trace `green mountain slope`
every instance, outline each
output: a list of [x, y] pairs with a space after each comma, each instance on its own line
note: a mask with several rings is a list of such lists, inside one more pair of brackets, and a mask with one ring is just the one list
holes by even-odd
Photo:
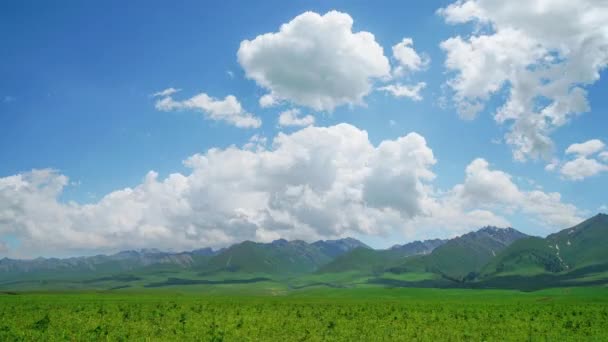
[[528, 275], [532, 275], [545, 272], [559, 272], [565, 270], [565, 266], [544, 238], [531, 237], [516, 242], [503, 251], [487, 264], [480, 273], [480, 279], [499, 274]]
[[191, 268], [206, 263], [210, 256], [208, 254], [187, 252], [177, 253], [169, 253], [151, 249], [145, 249], [137, 251], [124, 251], [111, 255], [100, 255], [88, 257], [58, 258], [38, 258], [30, 260], [17, 260], [5, 258], [0, 260], [0, 281], [35, 279], [77, 279], [125, 273], [133, 271], [152, 272], [163, 270], [177, 270]]
[[573, 269], [589, 265], [608, 262], [608, 215], [604, 214], [599, 214], [573, 227], [548, 236], [546, 239], [555, 251], [556, 256], [562, 259], [564, 264], [567, 269]]
[[356, 248], [372, 249], [367, 245], [358, 240], [351, 238], [343, 238], [345, 239], [331, 240], [322, 240], [312, 243], [312, 245], [320, 249], [321, 252], [326, 255], [333, 259]]
[[377, 273], [381, 273], [386, 269], [399, 264], [411, 256], [428, 254], [446, 242], [445, 240], [437, 240], [416, 241], [403, 245], [396, 245], [389, 249], [385, 250], [375, 250], [367, 248], [357, 248], [336, 258], [331, 262], [324, 266], [319, 271], [320, 273], [357, 272], [366, 274]]
[[87, 257], [55, 258], [38, 258], [30, 260], [0, 259], [0, 282], [34, 280], [87, 279], [128, 274], [150, 274], [179, 273], [185, 271], [212, 273], [220, 271], [278, 274], [288, 275], [314, 271], [334, 258], [358, 247], [371, 248], [356, 239], [346, 238], [344, 239], [320, 241], [310, 244], [300, 241], [277, 240], [271, 243], [256, 243], [248, 241], [217, 251], [207, 248], [198, 249], [187, 252], [164, 252], [154, 249], [148, 249], [124, 251], [110, 255], [99, 255]]
[[403, 255], [420, 255], [429, 254], [438, 247], [446, 243], [449, 240], [436, 239], [431, 240], [417, 241], [412, 242], [402, 245], [395, 245], [390, 248], [390, 250], [395, 250], [399, 251]]
[[319, 273], [331, 273], [350, 272], [355, 271], [363, 273], [370, 273], [381, 272], [387, 266], [399, 258], [398, 254], [390, 250], [375, 250], [363, 248], [356, 248], [355, 250], [338, 257], [326, 265], [320, 268]]
[[308, 244], [302, 241], [294, 241], [278, 240], [268, 244], [246, 241], [242, 243], [231, 246], [216, 256], [212, 257], [204, 268], [204, 271], [209, 272], [228, 271], [232, 272], [253, 273], [282, 274], [294, 274], [314, 271], [319, 265], [329, 262], [329, 257], [323, 254], [319, 249]]
[[512, 228], [506, 228], [486, 227], [474, 232], [472, 232], [450, 240], [441, 246], [437, 248], [429, 255], [416, 258], [409, 258], [402, 264], [390, 270], [395, 273], [416, 272], [430, 272], [442, 275], [443, 277], [457, 281], [461, 281], [473, 278], [495, 256], [512, 243], [528, 236]]
[[531, 238], [518, 241], [510, 246], [498, 255], [496, 259], [486, 265], [481, 273], [481, 278], [486, 278], [494, 276], [515, 275], [527, 275], [543, 273], [551, 273], [568, 272], [594, 265], [608, 264], [608, 215], [599, 214], [575, 226], [550, 235], [544, 239], [538, 238]]
[[258, 243], [247, 241], [230, 247], [210, 259], [208, 263], [204, 268], [204, 272], [213, 272], [224, 271], [248, 273], [259, 273], [285, 275], [289, 275], [314, 272], [324, 265], [330, 262], [334, 257], [339, 256], [356, 248], [371, 250], [368, 246], [355, 239], [348, 238], [339, 240], [318, 241], [311, 244], [301, 241], [287, 241], [282, 239], [267, 243]]

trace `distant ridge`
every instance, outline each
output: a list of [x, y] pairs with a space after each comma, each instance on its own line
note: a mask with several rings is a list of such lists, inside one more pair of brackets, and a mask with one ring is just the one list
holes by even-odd
[[487, 226], [476, 231], [468, 233], [450, 240], [437, 248], [430, 254], [417, 259], [411, 259], [407, 261], [399, 267], [395, 268], [399, 272], [406, 272], [411, 271], [436, 273], [446, 278], [458, 281], [474, 278], [479, 271], [494, 257], [503, 250], [514, 242], [529, 236], [512, 228], [499, 228], [491, 226]]
[[410, 256], [430, 254], [436, 248], [447, 242], [448, 240], [435, 239], [435, 240], [416, 241], [401, 245], [395, 245], [386, 250], [375, 250], [367, 248], [358, 248], [354, 249], [350, 252], [336, 258], [330, 263], [321, 268], [319, 272], [323, 273], [342, 272], [354, 271], [363, 272], [376, 272], [401, 261]]
[[433, 239], [432, 240], [416, 241], [412, 242], [402, 245], [395, 245], [390, 248], [390, 250], [396, 250], [400, 251], [404, 254], [412, 255], [427, 254], [431, 253], [435, 249], [440, 246], [446, 243], [449, 240]]
[[485, 267], [483, 271], [483, 277], [498, 276], [505, 274], [512, 274], [526, 275], [542, 273], [552, 273], [565, 272], [592, 265], [608, 264], [608, 215], [601, 213], [575, 226], [550, 235], [545, 238], [533, 238], [519, 241], [503, 251], [499, 256]]
[[348, 237], [350, 238], [339, 239], [337, 240], [320, 240], [311, 244], [317, 247], [325, 254], [333, 258], [334, 258], [356, 248], [360, 248], [373, 249], [367, 245], [356, 239]]
[[467, 277], [473, 276], [493, 257], [514, 241], [529, 236], [512, 228], [500, 228], [488, 226], [450, 240], [436, 240], [416, 241], [403, 245], [398, 245], [386, 250], [376, 250], [368, 251], [357, 249], [338, 258], [322, 268], [320, 272], [373, 271], [387, 270], [394, 273], [434, 273], [452, 279], [460, 281]]
[[438, 239], [412, 242], [382, 250], [376, 250], [353, 238], [322, 240], [310, 243], [299, 240], [290, 241], [280, 239], [267, 243], [246, 241], [218, 250], [202, 248], [184, 252], [166, 252], [155, 249], [128, 250], [109, 255], [65, 258], [38, 258], [31, 260], [0, 259], [0, 289], [10, 290], [33, 289], [120, 289], [132, 287], [146, 288], [152, 286], [184, 286], [222, 284], [249, 284], [253, 278], [258, 282], [269, 282], [294, 289], [316, 286], [346, 287], [364, 284], [378, 286], [500, 288], [531, 290], [559, 286], [608, 285], [608, 214], [599, 214], [576, 225], [543, 238], [529, 236], [512, 228], [501, 228], [487, 226], [448, 240]]
[[0, 279], [15, 276], [19, 274], [37, 274], [60, 277], [71, 274], [112, 274], [145, 268], [158, 267], [190, 268], [210, 272], [227, 271], [232, 272], [263, 273], [278, 274], [276, 273], [294, 274], [313, 271], [334, 258], [355, 248], [371, 248], [360, 241], [352, 238], [318, 241], [311, 244], [299, 240], [289, 241], [281, 239], [268, 243], [259, 243], [247, 241], [218, 250], [204, 248], [181, 252], [164, 252], [157, 249], [126, 250], [110, 255], [99, 255], [88, 257], [54, 258], [38, 258], [30, 260], [18, 260], [6, 258], [0, 259]]

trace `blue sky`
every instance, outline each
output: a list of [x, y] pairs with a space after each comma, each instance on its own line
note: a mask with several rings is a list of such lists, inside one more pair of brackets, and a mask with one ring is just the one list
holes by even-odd
[[[312, 239], [353, 235], [379, 248], [417, 238], [445, 237], [465, 232], [481, 224], [509, 224], [527, 233], [545, 235], [605, 209], [608, 175], [603, 143], [608, 141], [606, 53], [608, 31], [601, 25], [602, 17], [582, 27], [568, 27], [561, 42], [549, 34], [562, 13], [584, 16], [603, 4], [583, 0], [575, 10], [557, 2], [555, 8], [526, 15], [539, 16], [538, 31], [525, 26], [490, 1], [428, 1], [422, 4], [394, 1], [376, 3], [345, 1], [269, 1], [257, 2], [227, 1], [213, 4], [196, 1], [165, 2], [155, 1], [61, 2], [8, 1], [0, 5], [0, 128], [0, 226], [0, 255], [27, 256], [39, 250], [47, 234], [80, 236], [63, 244], [59, 239], [40, 252], [49, 256], [151, 246], [172, 239], [158, 247], [177, 249], [205, 245], [217, 247], [247, 238], [265, 241], [277, 237]], [[273, 151], [272, 140], [281, 132], [291, 136], [303, 130], [334, 126], [342, 122], [368, 133], [370, 146], [377, 147], [383, 141], [396, 141], [414, 131], [423, 138], [435, 161], [414, 164], [402, 158], [369, 173], [396, 176], [395, 188], [377, 188], [382, 197], [366, 197], [366, 184], [360, 206], [374, 211], [359, 221], [326, 218], [308, 222], [286, 209], [271, 219], [279, 228], [274, 229], [258, 215], [266, 210], [277, 187], [315, 184], [287, 182], [261, 190], [268, 197], [252, 197], [244, 192], [235, 199], [247, 217], [245, 233], [236, 228], [207, 225], [205, 216], [194, 219], [183, 213], [153, 219], [144, 211], [138, 219], [120, 218], [109, 220], [125, 226], [109, 235], [105, 227], [87, 228], [81, 225], [102, 212], [84, 215], [85, 205], [98, 206], [101, 198], [115, 191], [140, 186], [151, 169], [161, 184], [172, 173], [188, 176], [194, 171], [182, 161], [213, 148], [243, 147], [255, 134], [268, 140], [262, 149]], [[311, 79], [297, 80], [298, 74], [276, 76], [272, 63], [255, 60], [245, 67], [236, 56], [242, 41], [251, 40], [253, 57], [289, 52], [284, 47], [304, 31], [295, 31], [287, 44], [277, 36], [274, 49], [255, 39], [260, 35], [275, 32], [309, 10], [323, 23], [332, 20], [325, 14], [333, 9], [354, 21], [351, 33], [370, 32], [382, 53], [360, 57], [370, 45], [357, 46], [343, 61], [294, 61], [293, 68], [351, 67], [355, 76], [364, 68], [351, 63], [384, 56], [390, 69], [383, 70], [380, 58], [370, 63], [376, 71], [356, 76], [370, 85], [358, 103], [352, 99], [321, 108], [280, 90], [295, 89]], [[539, 91], [530, 111], [542, 113], [541, 107], [562, 101], [563, 113], [535, 116], [525, 109], [511, 114], [511, 121], [499, 122], [495, 113], [507, 102], [513, 90], [529, 91], [525, 84], [546, 77], [556, 88]], [[245, 112], [261, 121], [261, 127], [238, 127], [225, 120], [213, 120], [211, 110], [182, 102], [203, 92], [217, 102], [232, 94]], [[547, 129], [539, 123], [525, 132], [537, 129], [554, 144], [518, 158], [514, 153], [525, 148], [507, 140], [514, 122], [525, 122], [530, 116], [553, 122]], [[390, 49], [407, 37], [413, 40], [413, 51], [427, 63], [406, 66], [403, 75], [394, 74], [401, 62]], [[314, 127], [279, 127], [279, 114], [291, 108], [315, 117]], [[377, 88], [398, 84], [411, 86], [424, 82], [418, 98], [394, 96]], [[70, 181], [49, 191], [32, 179], [31, 170], [47, 170], [43, 184], [55, 184], [57, 177], [68, 177]], [[161, 109], [153, 94], [168, 88], [182, 89], [169, 97], [174, 107]], [[482, 102], [485, 106], [472, 120], [458, 110], [459, 105]], [[559, 193], [540, 208], [530, 209], [535, 189], [545, 194]], [[480, 157], [487, 163], [466, 184], [464, 170]], [[336, 53], [315, 39], [310, 48], [324, 58], [335, 58]], [[499, 58], [495, 65], [480, 65], [481, 75], [466, 73], [467, 65], [478, 63], [480, 55], [484, 61]], [[434, 179], [410, 173], [404, 184], [416, 183], [413, 188], [398, 188], [406, 174], [417, 168], [434, 173]], [[277, 106], [263, 107], [258, 100], [273, 90], [281, 98]], [[578, 108], [572, 91], [576, 87], [586, 92], [587, 109]], [[50, 221], [32, 202], [63, 213]], [[442, 48], [442, 43], [459, 35], [465, 45]], [[481, 84], [494, 76], [500, 87], [494, 90], [482, 89]], [[248, 207], [252, 198], [268, 200], [266, 209]], [[479, 48], [475, 41], [480, 35], [498, 43]], [[481, 188], [484, 176], [506, 186]], [[350, 217], [349, 209], [338, 205], [326, 208]], [[570, 145], [597, 140], [573, 152], [565, 152]], [[143, 206], [162, 207], [162, 203], [146, 197]], [[239, 181], [237, 176], [224, 184], [228, 193]], [[437, 217], [436, 211], [454, 210], [454, 217]], [[532, 66], [547, 69], [544, 77], [531, 73]], [[350, 74], [331, 72], [318, 83], [327, 80]], [[511, 200], [500, 199], [502, 191], [516, 193]], [[206, 188], [190, 191], [204, 197], [212, 190]], [[560, 56], [556, 62], [538, 62], [553, 54]], [[597, 55], [593, 68], [584, 66], [586, 59]], [[585, 36], [595, 37], [591, 45], [580, 45]], [[17, 186], [14, 176], [20, 176], [27, 186]], [[485, 211], [482, 216], [466, 216], [477, 209]], [[276, 57], [289, 66], [289, 54]], [[583, 57], [574, 54], [577, 49], [588, 49]], [[376, 185], [367, 174], [360, 181]], [[500, 46], [517, 53], [505, 56]], [[383, 159], [371, 152], [369, 162]], [[425, 207], [428, 196], [437, 207]], [[211, 171], [201, 167], [202, 180]], [[450, 224], [462, 215], [464, 224]], [[498, 182], [506, 175], [512, 185]], [[463, 47], [478, 47], [468, 55]], [[226, 159], [219, 159], [219, 167], [228, 165]], [[461, 14], [471, 7], [481, 11]], [[449, 55], [457, 62], [448, 66]], [[349, 158], [341, 149], [336, 155]], [[266, 73], [256, 79], [254, 71]], [[157, 237], [145, 229], [161, 232]], [[404, 198], [413, 191], [417, 198]], [[210, 212], [227, 211], [209, 207]], [[319, 209], [305, 211], [313, 216]], [[263, 84], [265, 76], [273, 85]], [[530, 46], [520, 46], [529, 38]], [[558, 45], [570, 48], [556, 51]], [[564, 122], [554, 119], [563, 114]]]

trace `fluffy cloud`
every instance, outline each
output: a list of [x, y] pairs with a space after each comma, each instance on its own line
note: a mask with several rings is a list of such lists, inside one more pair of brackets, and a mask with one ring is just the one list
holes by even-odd
[[504, 217], [515, 213], [528, 218], [551, 231], [571, 226], [581, 221], [580, 211], [573, 205], [562, 202], [560, 193], [549, 193], [538, 190], [523, 190], [513, 182], [512, 176], [502, 171], [491, 169], [489, 163], [483, 159], [475, 159], [466, 167], [464, 182], [445, 192], [427, 190], [430, 194], [422, 202], [423, 213], [404, 223], [406, 234], [413, 238], [429, 238], [423, 232], [430, 230], [435, 233], [429, 236], [453, 236], [467, 232], [474, 228], [489, 225], [502, 227], [511, 226], [511, 223]]
[[432, 185], [435, 176], [432, 169], [436, 161], [424, 138], [415, 132], [373, 146], [366, 132], [348, 124], [340, 124], [332, 127], [307, 127], [291, 134], [279, 133], [267, 147], [265, 138], [256, 135], [242, 148], [211, 149], [204, 153], [191, 156], [184, 163], [190, 170], [188, 174], [174, 173], [161, 180], [154, 171], [148, 173], [141, 184], [109, 193], [97, 202], [84, 205], [59, 201], [63, 189], [69, 184], [67, 177], [52, 170], [37, 170], [0, 179], [0, 236], [9, 234], [20, 239], [21, 253], [38, 254], [72, 250], [111, 251], [119, 249], [148, 247], [186, 249], [208, 246], [222, 246], [246, 239], [266, 241], [279, 238], [312, 240], [347, 236], [352, 234], [375, 235], [404, 230], [417, 239], [458, 234], [486, 224], [506, 225], [510, 222], [498, 213], [518, 210], [554, 228], [562, 228], [579, 220], [576, 208], [561, 201], [559, 194], [520, 190], [505, 172], [491, 170], [484, 160], [476, 160], [467, 167], [465, 182], [446, 192], [435, 190]]
[[538, 190], [524, 191], [512, 181], [512, 176], [502, 171], [490, 169], [488, 162], [483, 159], [475, 159], [466, 169], [465, 183], [455, 186], [448, 197], [450, 201], [455, 201], [466, 208], [470, 207], [486, 209], [499, 209], [507, 211], [519, 211], [531, 216], [543, 224], [553, 227], [566, 227], [582, 221], [578, 210], [574, 205], [562, 203], [560, 193], [548, 193]]
[[605, 165], [592, 158], [587, 158], [582, 156], [572, 160], [564, 163], [560, 170], [561, 175], [568, 179], [573, 180], [581, 180], [588, 177], [596, 175], [604, 171], [608, 171], [608, 165]]
[[476, 159], [467, 166], [465, 182], [461, 185], [457, 186], [454, 190], [467, 206], [480, 206], [502, 204], [511, 205], [522, 202], [522, 195], [517, 185], [512, 181], [511, 176], [504, 172], [489, 169], [489, 165], [487, 161], [483, 159]]
[[555, 171], [559, 166], [560, 164], [560, 160], [556, 158], [554, 158], [545, 166], [545, 170], [551, 172]]
[[259, 98], [259, 103], [262, 108], [266, 108], [275, 106], [278, 102], [278, 100], [271, 94], [266, 94]]
[[294, 126], [309, 126], [314, 124], [315, 120], [314, 116], [310, 115], [305, 115], [307, 116], [300, 117], [300, 110], [296, 109], [290, 109], [280, 113], [278, 122], [279, 126], [283, 127]]
[[576, 154], [582, 156], [587, 156], [592, 155], [604, 149], [605, 145], [603, 142], [597, 139], [593, 139], [583, 143], [576, 143], [569, 146], [566, 150], [566, 154]]
[[392, 47], [393, 55], [398, 64], [393, 72], [395, 76], [400, 76], [408, 72], [421, 70], [425, 68], [429, 65], [430, 61], [429, 57], [425, 55], [421, 56], [413, 47], [413, 40], [410, 38], [405, 38], [400, 42]]
[[[279, 133], [268, 150], [258, 143], [255, 148], [212, 149], [203, 154], [194, 155], [184, 162], [192, 171], [187, 175], [177, 173], [161, 179], [151, 171], [139, 185], [109, 193], [96, 203], [83, 205], [59, 202], [58, 198], [68, 182], [67, 177], [51, 170], [39, 170], [0, 179], [0, 235], [9, 233], [18, 237], [26, 250], [39, 252], [83, 248], [106, 250], [154, 246], [161, 248], [191, 248], [208, 245], [219, 246], [246, 239], [265, 240], [281, 237], [307, 239], [342, 236], [355, 233], [379, 234], [420, 213], [425, 183], [433, 177], [429, 168], [435, 163], [432, 152], [422, 137], [414, 133], [375, 147], [370, 143], [366, 132], [346, 124], [325, 128], [309, 127], [289, 135]], [[390, 195], [382, 194], [379, 189], [390, 190]]]
[[312, 12], [305, 12], [281, 26], [278, 32], [262, 34], [251, 40], [243, 40], [237, 53], [238, 61], [245, 71], [246, 76], [268, 91], [260, 100], [261, 106], [269, 106], [282, 101], [287, 101], [319, 111], [332, 111], [335, 107], [346, 104], [360, 104], [372, 88], [372, 79], [390, 76], [390, 66], [381, 46], [376, 42], [373, 34], [364, 31], [352, 32], [353, 20], [348, 14], [334, 11], [322, 15]]
[[262, 122], [259, 118], [245, 111], [235, 96], [231, 95], [226, 96], [223, 100], [214, 98], [204, 93], [198, 94], [188, 99], [180, 101], [173, 99], [172, 94], [179, 91], [173, 88], [169, 88], [154, 94], [156, 97], [160, 97], [155, 104], [156, 109], [162, 111], [191, 110], [197, 110], [203, 112], [209, 120], [223, 121], [240, 128], [257, 128], [261, 126]]
[[247, 143], [243, 145], [243, 149], [248, 150], [257, 151], [261, 151], [267, 148], [267, 138], [258, 134], [256, 134], [251, 137]]
[[[413, 40], [410, 38], [405, 38], [400, 42], [392, 47], [393, 57], [397, 61], [397, 66], [393, 68], [392, 75], [393, 79], [401, 78], [409, 73], [425, 69], [430, 64], [430, 59], [425, 55], [421, 55], [416, 52], [413, 47]], [[378, 91], [382, 91], [390, 94], [397, 98], [409, 98], [415, 101], [419, 101], [423, 99], [422, 95], [420, 93], [426, 86], [426, 82], [418, 82], [417, 84], [409, 85], [405, 85], [399, 82], [376, 88]]]
[[593, 139], [582, 143], [576, 143], [571, 145], [566, 149], [565, 154], [575, 154], [574, 159], [564, 162], [559, 171], [564, 178], [571, 180], [582, 180], [608, 170], [608, 165], [600, 162], [600, 160], [607, 161], [605, 157], [608, 151], [601, 151], [605, 148], [605, 144], [601, 141], [597, 139]]
[[415, 85], [403, 85], [399, 83], [387, 85], [388, 86], [379, 87], [378, 90], [390, 93], [395, 97], [401, 98], [402, 97], [409, 98], [415, 101], [419, 101], [422, 100], [422, 95], [420, 94], [421, 90], [426, 87], [426, 82], [420, 82]]
[[493, 95], [506, 88], [508, 92], [507, 101], [495, 112], [495, 119], [500, 124], [511, 123], [510, 132], [506, 134], [506, 141], [512, 146], [515, 159], [522, 160], [541, 157], [548, 158], [552, 154], [553, 145], [550, 135], [552, 131], [565, 124], [574, 116], [589, 110], [584, 87], [597, 81], [600, 76], [599, 71], [608, 65], [608, 31], [605, 24], [608, 20], [608, 3], [600, 0], [567, 1], [563, 0], [531, 1], [465, 0], [456, 2], [438, 11], [448, 23], [455, 24], [469, 22], [477, 23], [477, 27], [470, 37], [453, 37], [440, 44], [447, 54], [445, 66], [456, 74], [448, 83], [454, 93], [454, 98], [461, 116], [471, 119], [483, 109], [486, 101]]
[[[422, 200], [426, 195], [423, 181], [431, 181], [435, 176], [429, 168], [436, 163], [431, 149], [427, 148], [425, 138], [415, 133], [411, 133], [393, 141], [384, 141], [379, 145], [374, 154], [368, 161], [367, 165], [372, 167], [367, 177], [363, 182], [363, 198], [369, 207], [391, 209], [401, 213], [410, 218], [422, 212]], [[401, 191], [407, 191], [409, 196], [405, 196]]]

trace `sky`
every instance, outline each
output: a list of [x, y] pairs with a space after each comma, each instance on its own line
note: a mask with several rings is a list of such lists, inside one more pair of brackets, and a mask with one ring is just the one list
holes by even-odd
[[608, 2], [601, 0], [531, 0], [410, 1], [221, 1], [144, 1], [64, 2], [4, 1], [0, 5], [0, 255], [19, 258], [84, 255], [148, 247], [179, 251], [209, 246], [217, 248], [245, 240], [268, 241], [281, 238], [311, 241], [353, 236], [379, 249], [420, 239], [453, 237], [487, 225], [510, 226], [529, 234], [543, 236], [571, 226], [595, 214], [608, 211], [608, 97]]

